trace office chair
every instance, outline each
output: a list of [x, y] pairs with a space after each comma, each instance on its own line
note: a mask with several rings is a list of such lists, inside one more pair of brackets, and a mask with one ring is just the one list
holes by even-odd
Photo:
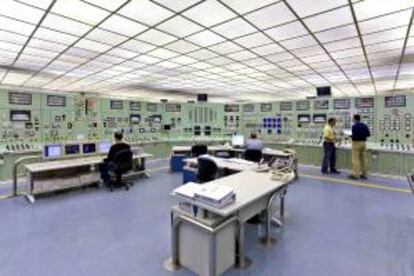
[[214, 180], [218, 177], [218, 167], [216, 163], [212, 159], [208, 158], [198, 158], [197, 163], [198, 161], [197, 181], [199, 183], [203, 183]]
[[407, 179], [411, 189], [414, 195], [414, 172], [411, 173], [407, 174]]
[[244, 153], [244, 159], [250, 161], [259, 163], [262, 159], [262, 152], [261, 150], [251, 149], [246, 149]]
[[112, 162], [114, 166], [114, 168], [109, 171], [109, 173], [113, 179], [114, 177], [116, 181], [111, 181], [109, 184], [109, 188], [112, 192], [114, 187], [119, 187], [124, 186], [126, 190], [129, 190], [129, 185], [126, 183], [122, 181], [122, 175], [125, 174], [131, 170], [132, 170], [133, 166], [133, 154], [131, 150], [130, 149], [127, 149], [120, 151], [114, 155]]
[[191, 149], [191, 156], [194, 157], [199, 157], [200, 155], [207, 154], [207, 145], [197, 144], [195, 145], [193, 145]]
[[222, 158], [231, 158], [235, 156], [231, 153], [231, 152], [223, 150], [219, 150], [221, 151], [216, 151], [214, 155], [214, 156]]

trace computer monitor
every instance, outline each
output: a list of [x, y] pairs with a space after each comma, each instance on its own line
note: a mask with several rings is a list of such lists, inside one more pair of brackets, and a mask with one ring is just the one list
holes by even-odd
[[234, 135], [232, 136], [232, 140], [231, 142], [233, 147], [244, 147], [245, 143], [245, 140], [243, 135]]
[[94, 143], [87, 143], [82, 145], [82, 149], [84, 154], [88, 154], [95, 153], [96, 151], [96, 144]]
[[70, 155], [79, 154], [80, 152], [80, 145], [78, 144], [68, 144], [70, 145], [65, 145], [65, 153], [66, 155]]
[[61, 156], [62, 154], [62, 149], [61, 145], [55, 144], [51, 145], [45, 145], [44, 148], [44, 157], [47, 158], [56, 158]]
[[112, 144], [111, 143], [110, 141], [102, 141], [98, 143], [98, 149], [99, 153], [108, 153]]

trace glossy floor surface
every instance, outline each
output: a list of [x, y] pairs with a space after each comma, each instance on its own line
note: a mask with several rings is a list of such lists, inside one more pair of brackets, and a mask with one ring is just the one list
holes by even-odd
[[[128, 192], [120, 190], [111, 193], [103, 189], [91, 189], [67, 193], [38, 200], [34, 205], [29, 205], [22, 197], [0, 201], [0, 275], [15, 276], [96, 276], [167, 275], [194, 275], [185, 269], [172, 273], [163, 269], [163, 261], [169, 256], [170, 240], [169, 208], [174, 202], [169, 195], [170, 191], [181, 183], [181, 175], [162, 171], [154, 173], [150, 179], [138, 179], [135, 186]], [[286, 226], [283, 231], [275, 229], [273, 234], [277, 239], [277, 244], [266, 247], [257, 241], [257, 226], [249, 226], [247, 236], [247, 254], [253, 261], [253, 265], [247, 270], [230, 269], [224, 275], [269, 275], [292, 276], [305, 275], [332, 276], [414, 276], [414, 196], [408, 193], [388, 191], [380, 189], [354, 186], [343, 181], [337, 182], [345, 176], [336, 177], [332, 180], [319, 179], [320, 174], [307, 169], [305, 174], [288, 190]], [[403, 180], [372, 178], [367, 181], [407, 189], [407, 185]]]

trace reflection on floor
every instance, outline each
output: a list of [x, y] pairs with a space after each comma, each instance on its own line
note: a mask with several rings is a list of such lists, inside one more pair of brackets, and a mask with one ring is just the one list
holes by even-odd
[[[0, 275], [15, 276], [37, 275], [42, 276], [75, 276], [186, 275], [194, 275], [183, 269], [174, 273], [163, 270], [162, 262], [169, 256], [170, 240], [169, 208], [173, 202], [169, 195], [170, 191], [181, 183], [181, 174], [168, 174], [163, 171], [154, 173], [151, 179], [139, 179], [130, 192], [120, 190], [110, 193], [103, 189], [72, 192], [39, 200], [33, 205], [29, 205], [22, 197], [0, 201], [1, 222], [0, 227]], [[249, 226], [248, 233], [247, 254], [253, 261], [253, 265], [247, 270], [230, 269], [225, 275], [288, 275], [383, 276], [414, 276], [414, 197], [410, 194], [346, 185], [332, 185], [333, 181], [313, 179], [304, 176], [288, 191], [286, 227], [283, 232], [276, 229], [273, 234], [277, 237], [277, 244], [269, 247], [262, 246], [257, 239], [257, 227]], [[402, 181], [371, 177], [370, 181], [393, 185], [403, 188], [408, 188]], [[306, 174], [321, 175], [306, 170]]]

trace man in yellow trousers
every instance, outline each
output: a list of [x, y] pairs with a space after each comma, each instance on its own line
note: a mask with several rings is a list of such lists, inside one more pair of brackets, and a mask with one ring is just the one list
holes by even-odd
[[361, 118], [359, 114], [355, 114], [353, 117], [353, 121], [354, 123], [352, 127], [352, 173], [348, 178], [355, 179], [359, 179], [357, 178], [366, 179], [367, 177], [367, 172], [365, 159], [366, 141], [370, 135], [370, 131], [367, 125], [361, 122]]

